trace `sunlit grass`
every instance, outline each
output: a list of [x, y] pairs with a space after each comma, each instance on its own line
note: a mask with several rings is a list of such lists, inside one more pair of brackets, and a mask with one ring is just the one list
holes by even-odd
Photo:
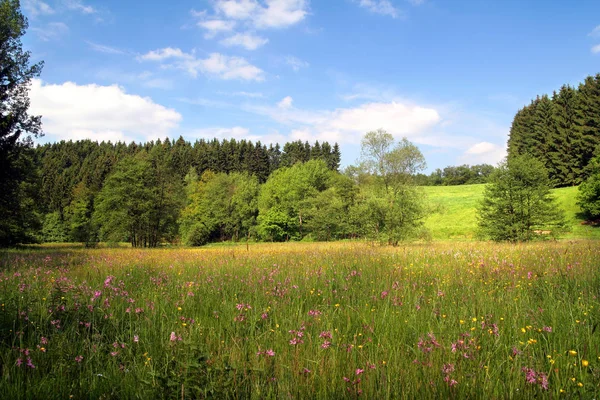
[[[434, 240], [472, 240], [476, 238], [477, 222], [476, 214], [479, 203], [482, 199], [485, 185], [440, 186], [423, 187], [433, 211], [425, 220], [425, 225], [429, 229]], [[560, 206], [565, 212], [570, 232], [564, 235], [563, 238], [572, 239], [600, 239], [600, 228], [582, 224], [584, 220], [580, 214], [580, 209], [576, 202], [578, 187], [567, 187], [551, 190]]]
[[600, 320], [600, 247], [594, 242], [581, 241], [519, 245], [499, 245], [483, 243], [444, 243], [393, 248], [370, 246], [364, 243], [260, 244], [204, 249], [122, 249], [40, 248], [36, 251], [13, 251], [3, 254], [0, 276], [0, 398], [218, 398], [452, 398], [557, 397], [562, 394], [590, 399], [600, 394], [600, 336], [597, 331]]

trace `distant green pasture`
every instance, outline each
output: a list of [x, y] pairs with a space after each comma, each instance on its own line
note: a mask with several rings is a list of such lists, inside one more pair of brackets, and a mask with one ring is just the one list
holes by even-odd
[[[474, 240], [477, 226], [476, 212], [478, 205], [482, 198], [485, 185], [479, 184], [477, 185], [445, 186], [437, 186], [423, 187], [433, 210], [432, 214], [426, 219], [426, 226], [430, 231], [434, 240]], [[600, 238], [600, 229], [583, 224], [584, 220], [579, 216], [580, 208], [576, 205], [577, 187], [569, 187], [552, 190], [557, 198], [560, 206], [565, 210], [570, 227], [570, 232], [564, 236], [568, 239], [593, 238]]]

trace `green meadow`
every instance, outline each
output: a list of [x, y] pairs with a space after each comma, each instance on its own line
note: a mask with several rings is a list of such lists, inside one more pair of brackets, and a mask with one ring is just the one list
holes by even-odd
[[187, 399], [210, 398], [220, 399], [461, 398], [597, 398], [600, 394], [600, 313], [600, 248], [595, 241], [579, 240], [512, 245], [477, 242], [447, 242], [379, 247], [360, 242], [259, 244], [212, 248], [114, 249], [40, 246], [3, 252], [0, 257], [0, 398], [13, 399]]
[[[485, 184], [478, 185], [444, 186], [428, 186], [422, 188], [427, 196], [433, 211], [426, 221], [426, 227], [430, 230], [433, 240], [472, 240], [476, 239], [477, 221], [477, 207], [483, 196]], [[578, 187], [568, 187], [551, 190], [560, 205], [564, 210], [571, 231], [561, 236], [566, 239], [600, 239], [600, 228], [584, 224], [585, 220], [580, 214], [580, 210], [576, 203], [576, 198], [578, 191]]]

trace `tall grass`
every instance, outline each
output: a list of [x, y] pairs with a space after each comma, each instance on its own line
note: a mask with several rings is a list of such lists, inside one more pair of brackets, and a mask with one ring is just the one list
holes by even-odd
[[282, 398], [488, 398], [571, 397], [592, 398], [600, 396], [600, 245], [583, 241], [519, 245], [472, 243], [417, 245], [396, 248], [374, 247], [359, 243], [260, 245], [209, 249], [43, 249], [3, 253], [0, 275], [0, 398]]

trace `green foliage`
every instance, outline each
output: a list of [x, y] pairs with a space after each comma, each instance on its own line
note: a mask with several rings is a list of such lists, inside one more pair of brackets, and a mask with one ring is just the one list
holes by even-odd
[[315, 205], [315, 198], [322, 192], [332, 186], [332, 177], [336, 174], [329, 169], [323, 160], [312, 160], [305, 163], [297, 163], [290, 167], [283, 167], [273, 173], [265, 184], [261, 186], [258, 202], [259, 213], [258, 220], [258, 232], [263, 239], [279, 241], [286, 239], [301, 239], [307, 232], [306, 222], [311, 218], [311, 210]]
[[49, 242], [60, 243], [69, 241], [69, 237], [65, 223], [58, 212], [51, 212], [53, 213], [46, 214], [42, 226], [42, 235], [41, 240], [44, 242]]
[[512, 157], [500, 164], [490, 179], [490, 183], [486, 186], [483, 199], [478, 212], [478, 222], [481, 236], [497, 241], [527, 241], [548, 234], [557, 235], [563, 231], [566, 225], [564, 213], [556, 204], [555, 200], [550, 193], [550, 184], [547, 172], [542, 163], [530, 155]]
[[423, 234], [423, 222], [427, 212], [425, 205], [423, 193], [414, 186], [414, 176], [426, 167], [425, 160], [420, 150], [405, 138], [396, 144], [392, 135], [380, 129], [366, 134], [362, 141], [361, 153], [362, 157], [361, 170], [359, 174], [368, 175], [362, 178], [367, 188], [366, 194], [367, 210], [364, 205], [357, 206], [364, 211], [353, 215], [362, 215], [357, 222], [361, 229], [366, 228], [370, 235], [390, 244], [396, 245], [401, 241], [417, 237]]
[[94, 195], [82, 182], [75, 187], [72, 201], [66, 210], [70, 240], [83, 243], [88, 247], [94, 247], [99, 240], [98, 223], [93, 219], [94, 205]]
[[19, 0], [0, 0], [0, 247], [33, 240], [31, 229], [37, 224], [36, 217], [28, 188], [32, 183], [32, 173], [28, 151], [31, 145], [30, 135], [41, 136], [41, 120], [39, 116], [28, 115], [29, 103], [28, 93], [31, 80], [40, 74], [43, 63], [29, 65], [30, 53], [22, 50], [21, 38], [28, 27], [28, 22], [21, 12]]
[[181, 214], [179, 221], [182, 238], [185, 244], [194, 246], [203, 245], [210, 241], [223, 240], [238, 240], [243, 237], [249, 237], [255, 224], [257, 214], [258, 178], [246, 174], [234, 173], [229, 174], [206, 171], [199, 180], [191, 173], [186, 180], [187, 204]]
[[600, 219], [600, 155], [590, 162], [590, 169], [591, 173], [588, 179], [580, 185], [577, 199], [577, 203], [586, 217], [590, 219]]
[[100, 230], [102, 239], [113, 241], [119, 241], [126, 240], [130, 241], [133, 247], [156, 247], [164, 240], [173, 241], [177, 233], [177, 227], [176, 223], [182, 197], [180, 182], [175, 177], [164, 161], [163, 154], [158, 149], [151, 154], [140, 153], [135, 157], [129, 157], [122, 160], [117, 166], [114, 173], [108, 177], [104, 186], [97, 199], [97, 205], [94, 215], [94, 222], [101, 226]]
[[508, 157], [526, 154], [534, 156], [547, 168], [552, 186], [559, 187], [581, 184], [590, 174], [590, 162], [593, 157], [600, 154], [600, 74], [586, 78], [576, 89], [566, 85], [550, 98], [546, 95], [540, 96], [515, 114], [508, 141]]

